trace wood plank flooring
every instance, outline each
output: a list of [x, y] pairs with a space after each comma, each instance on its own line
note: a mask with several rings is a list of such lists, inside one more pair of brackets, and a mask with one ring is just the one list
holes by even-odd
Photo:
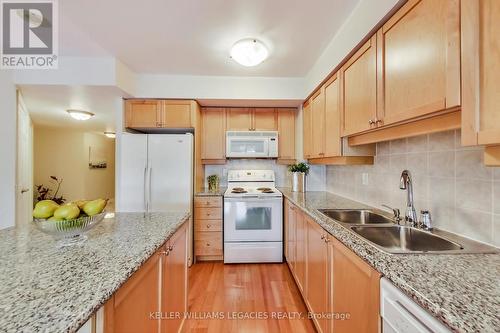
[[182, 332], [199, 333], [244, 332], [260, 333], [273, 332], [315, 332], [313, 324], [307, 317], [307, 310], [288, 268], [286, 264], [237, 264], [225, 265], [219, 261], [215, 263], [196, 263], [190, 270], [189, 314], [191, 318], [186, 319]]

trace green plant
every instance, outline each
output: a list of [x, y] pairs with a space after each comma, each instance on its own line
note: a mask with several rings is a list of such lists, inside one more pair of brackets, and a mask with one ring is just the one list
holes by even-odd
[[55, 188], [54, 194], [52, 195], [53, 190], [48, 186], [44, 186], [43, 184], [39, 185], [36, 185], [37, 194], [36, 198], [36, 202], [38, 202], [44, 200], [51, 200], [55, 202], [60, 205], [64, 203], [66, 200], [62, 195], [58, 197], [58, 194], [61, 184], [63, 181], [63, 179], [58, 179], [58, 178], [54, 176], [50, 176], [50, 182]]
[[309, 165], [303, 162], [299, 162], [301, 163], [294, 164], [289, 166], [288, 170], [293, 173], [300, 172], [304, 173], [307, 175], [309, 171]]
[[214, 191], [218, 189], [219, 182], [219, 178], [218, 175], [211, 175], [207, 177], [207, 178], [209, 189]]

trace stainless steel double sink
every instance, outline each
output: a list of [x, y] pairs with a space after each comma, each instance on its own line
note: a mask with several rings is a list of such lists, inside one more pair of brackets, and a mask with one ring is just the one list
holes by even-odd
[[436, 229], [432, 231], [427, 231], [420, 229], [396, 224], [393, 219], [376, 210], [362, 209], [319, 209], [320, 213], [338, 222], [345, 227], [349, 229], [380, 249], [386, 252], [396, 254], [427, 253], [455, 254], [460, 253], [498, 253], [497, 249], [484, 244], [472, 241], [444, 231]]

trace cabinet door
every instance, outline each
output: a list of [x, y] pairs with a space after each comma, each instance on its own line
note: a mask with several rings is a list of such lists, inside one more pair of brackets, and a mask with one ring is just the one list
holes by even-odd
[[379, 67], [379, 96], [381, 103], [379, 112], [383, 110], [383, 124], [389, 124], [406, 120], [460, 105], [460, 53], [459, 0], [444, 1], [426, 0], [410, 0], [394, 15], [387, 21], [377, 33], [377, 44], [378, 54], [380, 58], [377, 62]]
[[279, 149], [279, 159], [286, 160], [295, 160], [295, 121], [296, 109], [279, 109], [278, 113]]
[[491, 145], [500, 143], [500, 112], [499, 108], [500, 102], [500, 23], [500, 1], [494, 0], [461, 0], [462, 60], [462, 91], [463, 95], [462, 106], [462, 145], [469, 145], [484, 144]]
[[162, 105], [161, 101], [157, 100], [127, 100], [125, 103], [126, 108], [125, 121], [125, 127], [130, 128], [150, 128], [161, 127], [161, 115]]
[[311, 119], [312, 154], [312, 158], [319, 158], [324, 157], [325, 129], [325, 97], [323, 88], [322, 88], [314, 94], [312, 98], [311, 109]]
[[340, 129], [341, 119], [339, 98], [340, 90], [339, 78], [337, 74], [334, 74], [327, 82], [324, 89], [325, 101], [325, 122], [324, 120], [325, 128], [325, 150], [324, 152], [326, 157], [331, 157], [342, 156], [341, 145], [341, 136]]
[[276, 109], [272, 108], [255, 108], [253, 114], [253, 127], [252, 125], [253, 130], [264, 131], [274, 131], [278, 130], [278, 120], [277, 113]]
[[380, 298], [379, 287], [380, 274], [372, 268], [360, 258], [337, 240], [333, 238], [330, 241], [334, 243], [333, 256], [333, 312], [340, 314], [350, 314], [349, 320], [335, 320], [333, 324], [335, 333], [349, 333], [353, 332], [364, 333], [380, 332], [380, 307], [379, 302]]
[[202, 108], [202, 159], [213, 159], [218, 160], [225, 159], [225, 110], [222, 108]]
[[309, 100], [308, 102], [304, 103], [303, 108], [303, 150], [304, 158], [307, 159], [312, 157], [312, 131], [311, 120], [312, 122], [311, 115], [311, 104]]
[[163, 101], [162, 114], [162, 127], [171, 128], [188, 128], [193, 127], [191, 120], [191, 101], [172, 101], [166, 100]]
[[292, 273], [295, 274], [295, 261], [296, 245], [295, 241], [296, 235], [296, 208], [289, 200], [285, 200], [285, 226], [286, 230], [285, 237], [286, 237], [285, 244], [285, 257]]
[[247, 131], [253, 129], [253, 113], [251, 108], [230, 108], [226, 110], [226, 114], [227, 130], [234, 131]]
[[168, 314], [175, 314], [170, 317], [161, 321], [161, 333], [178, 332], [182, 324], [184, 316], [187, 310], [187, 287], [188, 281], [187, 250], [187, 223], [176, 232], [169, 241], [165, 250], [168, 253], [163, 256], [162, 269], [162, 295], [161, 304], [162, 312]]
[[376, 36], [373, 36], [351, 57], [341, 69], [341, 77], [342, 81], [341, 90], [341, 101], [343, 116], [343, 136], [347, 136], [368, 130], [373, 127], [372, 123], [376, 122], [377, 100], [377, 77], [376, 54]]
[[[306, 279], [307, 283], [306, 294], [307, 302], [312, 313], [319, 315], [326, 314], [329, 308], [328, 305], [329, 298], [328, 289], [328, 249], [326, 241], [327, 235], [325, 231], [318, 224], [307, 216], [307, 260], [306, 271], [307, 277]], [[324, 318], [313, 318], [319, 333], [323, 333], [328, 332], [328, 327], [329, 321]]]
[[306, 240], [307, 242], [306, 236], [307, 230], [306, 225], [306, 221], [303, 213], [296, 210], [296, 243], [295, 272], [297, 284], [300, 290], [305, 294], [306, 284]]
[[154, 320], [150, 318], [150, 313], [160, 311], [159, 306], [159, 286], [160, 266], [159, 261], [161, 257], [159, 253], [154, 255], [136, 272], [132, 276], [115, 294], [112, 300], [105, 304], [106, 310], [106, 315], [105, 320], [106, 332], [124, 333], [149, 332], [158, 332], [158, 320]]

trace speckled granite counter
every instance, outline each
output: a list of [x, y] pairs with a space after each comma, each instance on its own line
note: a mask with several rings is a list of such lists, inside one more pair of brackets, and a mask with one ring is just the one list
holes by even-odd
[[365, 205], [327, 192], [308, 192], [304, 194], [293, 192], [285, 188], [279, 188], [284, 195], [319, 223], [322, 227], [348, 247], [391, 281], [420, 305], [453, 330], [461, 332], [500, 332], [500, 254], [465, 254], [461, 255], [423, 254], [390, 255], [376, 248], [351, 231], [332, 220], [319, 213], [317, 209], [326, 208], [371, 208]]
[[197, 196], [223, 196], [224, 193], [226, 189], [226, 187], [220, 187], [218, 191], [209, 191], [208, 188], [205, 188], [195, 194]]
[[88, 233], [89, 239], [80, 246], [57, 249], [54, 240], [31, 226], [22, 230], [11, 228], [0, 231], [0, 332], [74, 332], [147, 260], [190, 216], [186, 213], [178, 213], [117, 213], [115, 218], [105, 220]]

